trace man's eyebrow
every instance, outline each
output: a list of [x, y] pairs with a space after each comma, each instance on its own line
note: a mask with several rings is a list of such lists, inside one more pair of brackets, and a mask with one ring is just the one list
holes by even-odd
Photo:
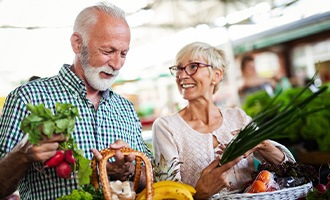
[[115, 51], [121, 51], [122, 52], [127, 51], [128, 53], [129, 49], [128, 47], [128, 49], [120, 50], [119, 49], [112, 46], [104, 45], [105, 46], [100, 46], [99, 49], [104, 50], [109, 49]]

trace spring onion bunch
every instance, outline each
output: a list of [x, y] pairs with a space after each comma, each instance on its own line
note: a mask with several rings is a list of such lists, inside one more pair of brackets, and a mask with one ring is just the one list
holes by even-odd
[[249, 150], [253, 148], [264, 140], [279, 137], [285, 137], [282, 133], [284, 129], [285, 129], [292, 124], [299, 118], [309, 114], [317, 112], [327, 108], [324, 106], [320, 106], [319, 108], [315, 108], [311, 110], [307, 110], [306, 107], [309, 103], [318, 97], [319, 95], [327, 90], [327, 86], [323, 86], [313, 93], [305, 98], [301, 98], [297, 101], [299, 97], [311, 87], [314, 82], [317, 72], [316, 72], [313, 77], [309, 84], [304, 87], [301, 92], [296, 95], [283, 109], [279, 109], [284, 106], [279, 103], [275, 105], [274, 104], [275, 99], [278, 97], [279, 93], [275, 96], [270, 104], [261, 112], [246, 126], [240, 130], [240, 131], [228, 145], [224, 151], [221, 159], [220, 164], [224, 164], [231, 161], [247, 152]]

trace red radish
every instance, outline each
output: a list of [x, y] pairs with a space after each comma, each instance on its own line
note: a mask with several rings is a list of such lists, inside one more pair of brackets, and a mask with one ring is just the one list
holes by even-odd
[[328, 182], [326, 186], [327, 189], [330, 189], [330, 176], [329, 174], [327, 178]]
[[318, 192], [323, 194], [326, 190], [326, 186], [323, 184], [319, 184], [315, 186], [315, 190], [316, 188]]
[[59, 177], [64, 178], [69, 178], [70, 175], [72, 171], [71, 167], [69, 163], [65, 161], [62, 162], [58, 165], [56, 167], [56, 172]]
[[43, 169], [50, 167], [54, 167], [61, 163], [64, 159], [65, 155], [64, 156], [64, 151], [62, 150], [58, 150], [53, 157], [52, 157], [46, 161], [43, 167]]
[[68, 163], [73, 164], [77, 163], [76, 162], [76, 160], [73, 156], [73, 152], [70, 148], [69, 150], [65, 151], [65, 159]]

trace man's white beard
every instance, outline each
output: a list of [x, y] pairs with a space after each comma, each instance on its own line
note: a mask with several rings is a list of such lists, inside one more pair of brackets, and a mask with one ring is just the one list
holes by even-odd
[[[89, 65], [85, 66], [83, 64], [83, 67], [86, 79], [89, 85], [95, 89], [100, 91], [104, 91], [109, 88], [110, 88], [118, 74], [120, 74], [119, 73], [118, 69], [117, 71], [113, 70], [110, 66], [93, 67]], [[100, 78], [100, 72], [104, 72], [108, 74], [112, 74], [114, 76], [109, 79], [104, 79]]]
[[[96, 90], [103, 91], [104, 91], [111, 87], [111, 86], [115, 80], [116, 77], [118, 76], [119, 72], [118, 70], [113, 70], [113, 68], [109, 66], [104, 66], [96, 67], [89, 65], [89, 59], [88, 50], [86, 46], [83, 46], [83, 49], [80, 55], [81, 64], [87, 81], [90, 86]], [[108, 74], [112, 74], [114, 76], [109, 79], [104, 79], [100, 77], [100, 72], [104, 72]]]

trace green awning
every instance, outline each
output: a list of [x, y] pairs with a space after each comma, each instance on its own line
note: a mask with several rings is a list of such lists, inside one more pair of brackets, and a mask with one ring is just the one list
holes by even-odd
[[233, 42], [233, 47], [235, 55], [244, 53], [246, 52], [264, 48], [290, 41], [308, 36], [322, 32], [330, 30], [330, 12], [320, 14], [316, 15], [294, 22], [265, 31]]

